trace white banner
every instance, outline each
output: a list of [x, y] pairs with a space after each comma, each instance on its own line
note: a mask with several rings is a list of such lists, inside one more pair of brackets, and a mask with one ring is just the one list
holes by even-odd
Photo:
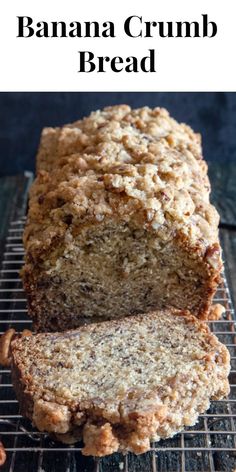
[[1, 58], [0, 91], [236, 91], [236, 62], [235, 58], [236, 38], [236, 0], [221, 1], [217, 0], [167, 0], [161, 1], [121, 0], [117, 2], [109, 0], [87, 0], [82, 2], [77, 0], [41, 0], [37, 2], [30, 0], [12, 0], [0, 3], [0, 36]]

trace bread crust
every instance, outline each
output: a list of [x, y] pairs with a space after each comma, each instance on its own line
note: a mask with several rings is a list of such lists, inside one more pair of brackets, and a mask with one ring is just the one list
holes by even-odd
[[[122, 321], [114, 321], [84, 326], [75, 331], [64, 333], [32, 335], [31, 340], [17, 338], [11, 343], [12, 355], [12, 379], [22, 414], [32, 420], [39, 429], [55, 435], [58, 440], [72, 443], [83, 437], [85, 445], [82, 452], [86, 455], [104, 456], [118, 450], [125, 451], [131, 451], [137, 454], [145, 452], [150, 448], [150, 440], [171, 437], [186, 426], [194, 424], [199, 414], [204, 412], [209, 406], [210, 399], [220, 399], [229, 393], [228, 375], [229, 371], [229, 354], [227, 350], [210, 331], [208, 327], [187, 312], [172, 310], [150, 314], [137, 317], [131, 317]], [[193, 331], [197, 331], [200, 345], [204, 345], [205, 354], [198, 360], [198, 353], [194, 344], [189, 352], [189, 359], [195, 359], [199, 365], [191, 379], [183, 372], [168, 378], [164, 383], [153, 389], [140, 390], [135, 388], [127, 391], [121, 400], [104, 396], [104, 391], [101, 397], [82, 399], [60, 395], [60, 397], [54, 396], [45, 390], [43, 394], [34, 386], [35, 378], [25, 366], [24, 348], [29, 342], [33, 343], [30, 349], [39, 344], [42, 338], [56, 337], [59, 342], [67, 337], [79, 336], [82, 340], [84, 335], [93, 337], [97, 333], [113, 333], [114, 339], [117, 335], [116, 330], [121, 328], [132, 333], [132, 327], [144, 324], [155, 323], [168, 317], [172, 319], [173, 333], [182, 326], [188, 337]], [[145, 342], [148, 348], [148, 339]]]

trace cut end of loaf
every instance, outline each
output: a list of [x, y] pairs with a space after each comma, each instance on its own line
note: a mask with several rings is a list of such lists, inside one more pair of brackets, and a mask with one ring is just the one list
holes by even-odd
[[30, 313], [34, 321], [34, 326], [37, 331], [57, 331], [70, 328], [75, 328], [86, 322], [108, 320], [170, 307], [190, 310], [197, 318], [207, 318], [212, 298], [217, 285], [219, 274], [209, 266], [204, 253], [200, 254], [186, 250], [184, 238], [175, 236], [171, 232], [167, 232], [160, 237], [155, 232], [141, 229], [138, 225], [109, 220], [99, 225], [86, 227], [70, 240], [67, 246], [63, 246], [63, 251], [59, 253], [57, 247], [51, 254], [40, 269], [36, 267], [34, 272], [25, 268], [24, 281], [29, 301]]

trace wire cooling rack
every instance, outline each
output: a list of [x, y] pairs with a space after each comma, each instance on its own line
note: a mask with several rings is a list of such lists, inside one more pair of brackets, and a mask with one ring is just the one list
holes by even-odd
[[[213, 401], [207, 414], [201, 415], [196, 427], [188, 428], [182, 433], [171, 439], [152, 444], [151, 451], [141, 456], [116, 454], [104, 459], [86, 458], [81, 455], [81, 444], [77, 444], [73, 447], [63, 445], [54, 441], [44, 433], [37, 432], [26, 419], [22, 418], [19, 413], [18, 406], [11, 383], [10, 370], [6, 368], [0, 370], [0, 437], [6, 450], [7, 458], [2, 470], [9, 472], [74, 472], [78, 471], [97, 472], [119, 471], [130, 472], [191, 472], [195, 471], [206, 472], [236, 472], [236, 324], [226, 278], [216, 294], [215, 301], [223, 304], [226, 310], [224, 316], [220, 321], [209, 322], [211, 328], [221, 341], [225, 343], [231, 354], [231, 372], [230, 376], [231, 390], [229, 398], [221, 401]], [[27, 317], [26, 300], [19, 276], [19, 271], [23, 262], [22, 234], [25, 218], [10, 221], [8, 230], [0, 275], [0, 332], [12, 327], [19, 331], [25, 328], [30, 328], [31, 322]]]

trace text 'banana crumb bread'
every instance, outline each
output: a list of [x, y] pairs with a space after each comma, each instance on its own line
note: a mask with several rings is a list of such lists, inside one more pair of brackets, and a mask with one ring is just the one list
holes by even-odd
[[179, 124], [171, 118], [166, 110], [144, 108], [133, 110], [128, 106], [116, 106], [92, 113], [89, 117], [61, 128], [47, 128], [43, 130], [37, 161], [37, 177], [31, 189], [27, 224], [24, 235], [26, 262], [23, 272], [24, 287], [28, 298], [29, 312], [34, 320], [36, 329], [47, 331], [74, 328], [84, 322], [108, 319], [146, 312], [159, 308], [172, 307], [189, 310], [198, 318], [207, 318], [212, 298], [217, 286], [222, 265], [218, 237], [218, 214], [209, 201], [210, 186], [207, 175], [207, 166], [202, 157], [200, 137], [184, 124]]
[[[2, 340], [2, 345], [11, 346], [11, 356], [13, 385], [20, 403], [21, 412], [32, 420], [39, 430], [54, 433], [59, 440], [72, 443], [82, 437], [84, 442], [83, 454], [88, 455], [104, 456], [119, 450], [142, 453], [150, 449], [150, 440], [171, 437], [186, 426], [192, 425], [197, 421], [198, 415], [208, 409], [210, 400], [220, 399], [228, 393], [229, 354], [225, 346], [221, 344], [204, 323], [185, 312], [170, 310], [127, 318], [121, 320], [90, 324], [64, 333], [43, 333], [14, 339], [13, 331], [5, 335]], [[13, 341], [9, 342], [9, 337], [13, 336]]]

